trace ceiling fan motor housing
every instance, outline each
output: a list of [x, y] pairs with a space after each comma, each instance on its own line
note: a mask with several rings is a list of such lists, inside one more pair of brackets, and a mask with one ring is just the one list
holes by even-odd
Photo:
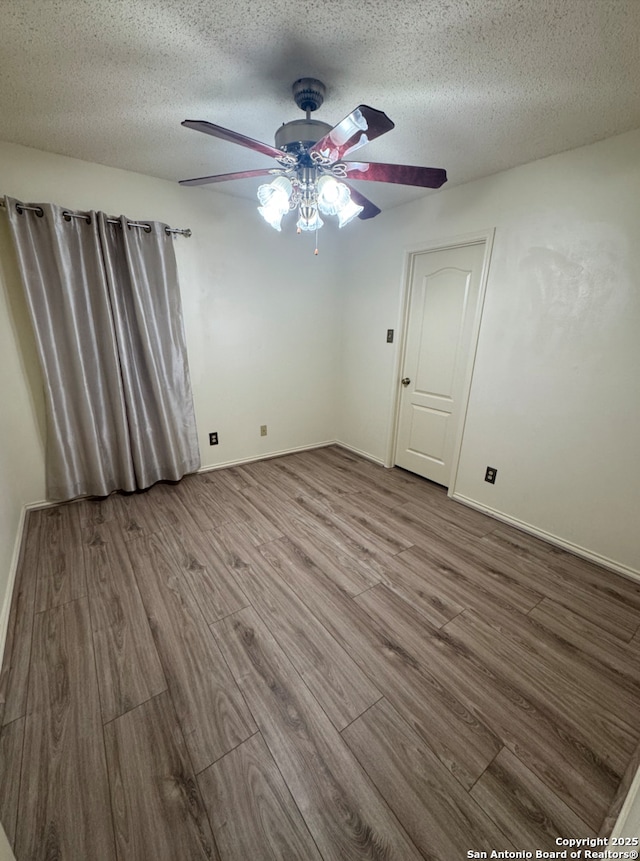
[[275, 137], [275, 144], [276, 148], [289, 152], [294, 151], [298, 151], [300, 143], [306, 148], [314, 144], [332, 130], [332, 126], [321, 121], [308, 119], [301, 119], [292, 121], [282, 125], [276, 132]]

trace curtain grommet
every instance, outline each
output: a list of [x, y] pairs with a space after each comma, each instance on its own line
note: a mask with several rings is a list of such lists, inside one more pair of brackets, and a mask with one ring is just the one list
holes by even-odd
[[16, 210], [20, 216], [24, 214], [24, 209], [22, 205], [18, 203], [16, 203]]
[[87, 224], [91, 224], [91, 217], [82, 213], [74, 214], [67, 210], [64, 210], [62, 214], [65, 221], [70, 222], [74, 218], [80, 218], [84, 220]]

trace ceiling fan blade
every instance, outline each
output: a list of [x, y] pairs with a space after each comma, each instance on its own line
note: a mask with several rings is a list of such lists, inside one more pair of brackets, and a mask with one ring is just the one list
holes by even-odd
[[343, 183], [349, 188], [351, 195], [351, 199], [358, 205], [363, 207], [363, 211], [357, 216], [359, 219], [364, 220], [377, 216], [382, 210], [348, 183]]
[[364, 162], [345, 162], [348, 179], [393, 183], [430, 188], [440, 188], [447, 180], [447, 175], [444, 169], [395, 164]]
[[248, 148], [274, 158], [281, 158], [284, 154], [282, 151], [270, 145], [252, 139], [241, 134], [206, 121], [194, 120], [186, 120], [181, 123], [185, 127], [199, 131], [210, 135]]
[[181, 186], [196, 186], [232, 180], [266, 176], [272, 175], [272, 169], [267, 168], [265, 169], [258, 169], [222, 174], [183, 180], [178, 181]]
[[365, 105], [360, 105], [310, 148], [309, 153], [320, 153], [331, 161], [338, 161], [346, 155], [394, 128], [394, 124], [383, 112]]

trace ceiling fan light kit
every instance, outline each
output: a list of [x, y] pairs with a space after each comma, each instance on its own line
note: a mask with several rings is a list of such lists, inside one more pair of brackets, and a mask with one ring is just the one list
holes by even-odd
[[442, 169], [390, 164], [345, 161], [344, 157], [392, 129], [395, 125], [383, 112], [361, 104], [334, 127], [317, 120], [312, 120], [310, 115], [323, 104], [326, 87], [314, 78], [302, 78], [294, 82], [292, 89], [296, 105], [306, 113], [306, 118], [283, 124], [276, 132], [274, 147], [205, 121], [185, 120], [182, 125], [271, 156], [278, 164], [278, 168], [253, 170], [182, 180], [181, 185], [200, 185], [235, 179], [263, 176], [274, 176], [271, 182], [260, 185], [257, 194], [260, 205], [258, 211], [268, 224], [279, 232], [285, 215], [294, 211], [298, 213], [297, 232], [317, 232], [324, 224], [321, 215], [337, 217], [340, 229], [355, 218], [365, 219], [377, 216], [381, 210], [344, 180], [351, 179], [397, 183], [437, 189], [446, 181], [446, 172]]

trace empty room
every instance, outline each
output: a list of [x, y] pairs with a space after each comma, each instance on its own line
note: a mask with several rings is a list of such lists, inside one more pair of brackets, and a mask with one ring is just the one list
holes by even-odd
[[233, 4], [195, 0], [5, 0], [0, 6], [0, 706], [0, 860], [41, 861], [456, 861], [471, 858], [637, 858], [640, 847], [640, 4], [635, 0], [470, 0]]

